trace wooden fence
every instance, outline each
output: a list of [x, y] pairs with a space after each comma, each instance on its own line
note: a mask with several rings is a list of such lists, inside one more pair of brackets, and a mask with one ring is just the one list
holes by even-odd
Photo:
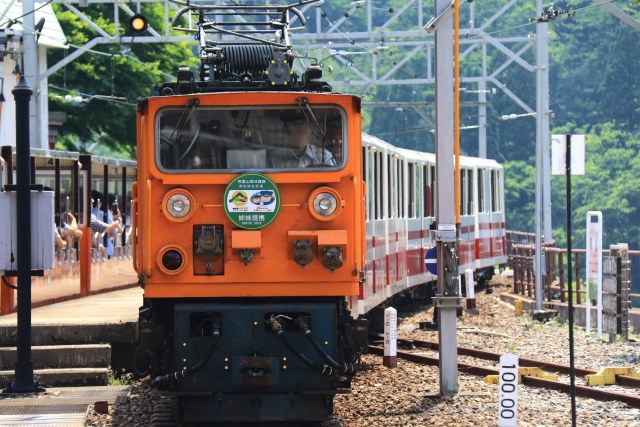
[[[534, 233], [512, 232], [507, 230], [507, 250], [509, 267], [514, 271], [514, 293], [527, 296], [531, 298], [535, 298], [535, 281], [534, 266], [535, 246], [533, 242], [535, 238]], [[555, 248], [555, 242], [543, 244], [545, 269], [546, 273], [543, 277], [543, 297], [548, 301], [558, 300], [565, 303], [568, 295], [567, 270], [567, 248]], [[575, 301], [578, 305], [584, 302], [586, 290], [584, 280], [582, 276], [582, 267], [586, 261], [586, 249], [572, 249], [572, 278], [575, 285], [574, 289]], [[640, 261], [640, 250], [629, 250], [629, 258], [632, 263]], [[640, 293], [630, 293], [631, 303], [635, 299], [640, 299]], [[603, 249], [603, 256], [609, 255], [609, 249]], [[591, 293], [590, 298], [595, 299], [596, 295]]]

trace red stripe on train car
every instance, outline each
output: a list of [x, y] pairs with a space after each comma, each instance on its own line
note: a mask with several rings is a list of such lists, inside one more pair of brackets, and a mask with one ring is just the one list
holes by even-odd
[[375, 294], [376, 285], [377, 279], [376, 281], [377, 275], [377, 264], [375, 258], [372, 262], [373, 277], [372, 282], [373, 293]]
[[495, 247], [494, 249], [495, 241], [495, 237], [491, 236], [490, 239], [490, 254], [491, 258], [495, 257], [497, 255], [495, 252]]
[[476, 232], [475, 231], [475, 225], [469, 225], [465, 226], [462, 226], [460, 230], [461, 234], [472, 233]]
[[[400, 256], [399, 252], [396, 252], [396, 258], [395, 263], [396, 261], [396, 266], [395, 273], [396, 271], [396, 276], [395, 280], [399, 282], [400, 276]], [[399, 232], [396, 231], [395, 234], [396, 248], [398, 248], [399, 236]]]
[[386, 269], [385, 276], [386, 274], [386, 282], [385, 284], [387, 287], [390, 283], [390, 268], [389, 254], [385, 255]]
[[481, 259], [486, 258], [490, 258], [491, 256], [491, 238], [489, 237], [484, 237], [479, 239], [481, 243], [481, 252], [480, 257]]
[[408, 239], [410, 240], [419, 239], [423, 238], [423, 229], [418, 230], [410, 231], [408, 233]]
[[411, 249], [406, 252], [407, 256], [407, 270], [409, 276], [417, 275], [423, 273], [425, 268], [424, 257], [424, 248], [419, 248], [417, 249]]

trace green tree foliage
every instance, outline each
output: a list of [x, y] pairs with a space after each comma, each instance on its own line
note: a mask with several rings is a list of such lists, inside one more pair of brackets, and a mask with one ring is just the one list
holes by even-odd
[[[605, 248], [612, 243], [627, 242], [633, 248], [640, 247], [640, 240], [636, 218], [640, 200], [639, 166], [640, 114], [637, 110], [640, 105], [640, 56], [636, 55], [640, 47], [640, 32], [614, 18], [601, 8], [593, 7], [577, 12], [574, 17], [549, 24], [550, 38], [550, 107], [554, 114], [551, 134], [586, 134], [586, 175], [572, 177], [572, 226], [575, 247], [584, 247], [586, 211], [599, 210], [603, 212]], [[535, 204], [535, 117], [501, 123], [492, 122], [487, 130], [495, 144], [494, 158], [505, 164], [506, 206], [508, 228], [533, 232], [535, 224], [534, 208]], [[552, 211], [553, 237], [560, 247], [566, 245], [566, 196], [564, 176], [553, 176], [552, 181]], [[523, 74], [514, 69], [513, 74], [504, 76], [504, 82], [510, 87], [517, 87], [520, 95], [521, 84], [535, 85], [535, 76]], [[616, 5], [636, 19], [640, 21], [640, 7]], [[492, 99], [492, 107], [498, 111], [509, 111], [500, 96]], [[531, 95], [523, 99], [535, 100], [535, 86], [530, 87]], [[529, 61], [535, 64], [535, 57], [529, 57]]]
[[[172, 80], [179, 65], [193, 65], [194, 61], [190, 46], [184, 43], [163, 44], [159, 43], [132, 44], [102, 44], [85, 53], [49, 77], [50, 90], [49, 97], [49, 107], [51, 111], [65, 111], [68, 117], [60, 130], [59, 147], [65, 149], [86, 151], [88, 147], [94, 147], [91, 151], [135, 158], [135, 99], [152, 95], [164, 81]], [[57, 17], [69, 43], [80, 47], [97, 35], [96, 31], [73, 13], [54, 3]], [[115, 27], [110, 20], [113, 14], [113, 5], [107, 4], [102, 5], [92, 4], [90, 8], [82, 9], [100, 27], [112, 35]], [[152, 25], [161, 26], [163, 14], [161, 3], [142, 4], [142, 12]], [[60, 50], [49, 50], [48, 62], [51, 66], [64, 58], [68, 52]], [[91, 95], [102, 95], [126, 98], [124, 102], [112, 102]], [[83, 102], [67, 102], [65, 95], [78, 96], [82, 94]], [[125, 28], [121, 26], [121, 35], [125, 35]]]
[[[535, 218], [535, 204], [531, 204], [531, 200], [535, 201], [535, 167], [530, 162], [520, 161], [512, 161], [504, 163], [504, 169], [505, 177], [510, 180], [509, 184], [505, 186], [505, 201], [509, 204], [506, 206], [507, 212], [507, 228], [516, 229], [511, 224], [529, 224], [531, 218]], [[509, 210], [509, 205], [521, 207], [516, 210]], [[518, 179], [511, 179], [511, 177], [518, 177]]]
[[[628, 242], [631, 248], [640, 247], [640, 225], [636, 220], [640, 206], [640, 136], [620, 129], [615, 123], [605, 123], [594, 126], [590, 129], [578, 128], [576, 133], [586, 133], [586, 150], [585, 175], [572, 177], [572, 222], [574, 230], [573, 235], [577, 247], [585, 247], [585, 227], [586, 215], [588, 211], [603, 211], [603, 244], [606, 248], [611, 244]], [[552, 178], [553, 202], [553, 217], [552, 221], [555, 226], [554, 237], [561, 247], [566, 241], [566, 177], [556, 176]]]

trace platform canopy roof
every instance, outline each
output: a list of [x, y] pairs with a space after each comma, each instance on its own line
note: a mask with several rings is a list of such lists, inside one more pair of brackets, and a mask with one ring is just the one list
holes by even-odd
[[[44, 26], [37, 44], [51, 48], [68, 48], [67, 41], [53, 10], [51, 4], [42, 5], [46, 2], [35, 2], [35, 23], [39, 22], [41, 18], [45, 19]], [[21, 33], [23, 29], [20, 17], [24, 14], [23, 9], [23, 2], [18, 0], [0, 0], [0, 35], [9, 28], [17, 33]]]

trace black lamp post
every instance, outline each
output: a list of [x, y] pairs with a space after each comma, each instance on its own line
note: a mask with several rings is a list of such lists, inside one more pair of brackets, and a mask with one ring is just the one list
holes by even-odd
[[23, 75], [20, 80], [12, 91], [16, 105], [16, 165], [17, 169], [16, 202], [17, 213], [16, 224], [20, 234], [17, 243], [18, 310], [17, 315], [17, 357], [14, 382], [6, 391], [16, 393], [25, 393], [43, 391], [34, 380], [34, 375], [31, 348], [31, 277], [32, 273], [31, 264], [31, 213], [30, 150], [29, 113], [29, 103], [33, 90], [27, 83]]

